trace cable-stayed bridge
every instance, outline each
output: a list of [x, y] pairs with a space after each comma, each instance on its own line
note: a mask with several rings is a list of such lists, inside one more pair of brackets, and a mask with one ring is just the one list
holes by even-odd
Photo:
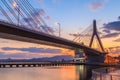
[[[84, 36], [82, 33], [75, 37], [74, 41], [71, 41], [60, 37], [56, 37], [53, 32], [54, 32], [52, 28], [47, 25], [41, 16], [44, 11], [40, 10], [36, 10], [30, 3], [28, 0], [1, 0], [0, 3], [1, 4], [0, 7], [1, 14], [4, 16], [1, 17], [0, 24], [0, 37], [2, 38], [15, 40], [27, 42], [42, 44], [54, 46], [66, 48], [76, 50], [82, 49], [87, 56], [88, 61], [100, 62], [104, 62], [104, 58], [106, 54], [102, 45], [102, 43], [99, 37], [96, 26], [96, 22], [94, 19], [93, 24], [91, 27], [87, 28], [87, 34], [86, 31]], [[98, 45], [98, 48], [93, 48], [93, 43], [96, 41]], [[79, 42], [74, 42], [77, 41]]]

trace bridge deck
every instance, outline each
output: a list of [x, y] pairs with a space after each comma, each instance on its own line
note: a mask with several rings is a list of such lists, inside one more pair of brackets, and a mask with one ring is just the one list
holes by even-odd
[[19, 26], [12, 24], [6, 22], [0, 21], [0, 37], [3, 38], [16, 40], [28, 42], [42, 44], [55, 46], [60, 47], [72, 49], [80, 48], [84, 50], [86, 50], [97, 55], [102, 54], [104, 53], [102, 52], [101, 52], [92, 48], [86, 46], [72, 41], [58, 37], [47, 34], [40, 32], [29, 29], [22, 26]]

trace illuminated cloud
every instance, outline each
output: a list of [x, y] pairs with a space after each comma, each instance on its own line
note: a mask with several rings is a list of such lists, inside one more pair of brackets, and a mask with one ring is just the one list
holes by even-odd
[[0, 43], [10, 43], [8, 41], [0, 40]]
[[45, 11], [42, 9], [36, 9], [31, 13], [29, 14], [33, 16], [31, 17], [23, 18], [24, 21], [28, 23], [34, 21], [32, 20], [37, 18], [35, 17], [44, 16], [45, 15]]
[[38, 58], [48, 57], [59, 56], [66, 55], [67, 54], [66, 50], [64, 53], [63, 50], [59, 49], [45, 48], [38, 48], [34, 47], [24, 48], [20, 48], [6, 47], [2, 47], [0, 50], [0, 57], [1, 59], [6, 58], [19, 59], [23, 59]]
[[[110, 22], [106, 24], [103, 25], [105, 26], [101, 29], [103, 29], [102, 32], [103, 35], [102, 36], [101, 38], [106, 38], [119, 37], [120, 33], [120, 21], [112, 21], [114, 22]], [[119, 42], [119, 39], [117, 39], [113, 41]], [[104, 32], [106, 34], [103, 34]]]
[[88, 3], [88, 8], [89, 6], [90, 10], [95, 11], [100, 10], [103, 6], [104, 8], [105, 3], [106, 3], [110, 0], [95, 0], [89, 4]]
[[51, 27], [46, 27], [50, 33], [54, 34], [55, 30]]
[[111, 22], [105, 25], [104, 24], [104, 29], [111, 30], [120, 31], [120, 21], [113, 21], [115, 22]]
[[[79, 36], [83, 37], [87, 37], [91, 36], [91, 34], [87, 34], [79, 33], [71, 33], [68, 35], [75, 37], [81, 37]], [[101, 34], [100, 31], [99, 34]]]
[[51, 20], [50, 16], [46, 16], [45, 19], [49, 21]]
[[64, 56], [60, 54], [56, 54], [46, 53], [45, 54], [43, 53], [39, 54], [35, 53], [23, 53], [9, 54], [4, 52], [0, 52], [0, 59], [10, 59], [8, 58], [15, 59], [26, 59], [39, 58], [47, 57], [60, 56]]
[[100, 2], [96, 2], [89, 4], [89, 8], [94, 11], [101, 9], [103, 6], [104, 5]]
[[109, 34], [104, 35], [100, 38], [107, 38], [118, 37], [120, 34], [120, 33], [111, 33]]
[[68, 35], [76, 37], [81, 36], [83, 36], [79, 33], [75, 34], [77, 33], [71, 33]]
[[54, 29], [48, 26], [47, 25], [44, 20], [45, 19], [41, 19], [41, 17], [43, 17], [47, 20], [50, 21], [51, 20], [50, 16], [48, 16], [44, 17], [46, 13], [45, 12], [43, 9], [34, 9], [36, 10], [32, 10], [34, 11], [29, 14], [33, 16], [31, 17], [23, 18], [23, 20], [27, 23], [31, 23], [27, 25], [33, 24], [35, 26], [34, 29], [36, 29], [48, 34], [51, 33], [49, 34], [54, 34], [55, 30], [54, 32]]
[[53, 53], [51, 54], [61, 53], [61, 50], [60, 49], [56, 49], [46, 48], [38, 48], [34, 47], [24, 48], [16, 48], [8, 47], [4, 47], [0, 49], [3, 49], [1, 50], [9, 51], [16, 50], [25, 52], [23, 51], [26, 51], [32, 53]]
[[99, 35], [104, 34], [102, 32], [98, 31], [98, 33]]
[[103, 32], [108, 33], [110, 33], [110, 30], [106, 29], [104, 29]]
[[34, 13], [31, 13], [31, 15], [36, 16], [44, 16], [46, 13], [44, 9], [36, 9], [32, 12]]
[[113, 47], [109, 47], [109, 49], [117, 49], [115, 48], [119, 49], [120, 47], [120, 46], [117, 46]]
[[0, 49], [0, 59], [12, 58], [13, 59], [24, 59], [39, 58], [47, 57], [60, 56], [69, 55], [70, 56], [74, 56], [74, 52], [70, 50], [59, 49], [45, 48], [38, 48], [34, 47], [24, 48], [18, 48], [8, 47], [4, 47]]
[[10, 54], [5, 53], [1, 52], [0, 53], [0, 57], [1, 59], [5, 58], [6, 59], [10, 58], [17, 59], [22, 59], [31, 58], [33, 57], [27, 54], [22, 53]]
[[109, 50], [110, 55], [115, 56], [120, 56], [120, 46], [115, 46], [117, 47], [110, 47]]
[[34, 20], [31, 18], [23, 18], [24, 21], [28, 23], [32, 22]]
[[110, 47], [108, 48], [108, 52], [109, 54], [108, 55], [112, 57], [116, 57], [120, 56], [120, 46], [113, 46], [115, 47]]
[[119, 38], [113, 41], [117, 42], [120, 42], [120, 38]]

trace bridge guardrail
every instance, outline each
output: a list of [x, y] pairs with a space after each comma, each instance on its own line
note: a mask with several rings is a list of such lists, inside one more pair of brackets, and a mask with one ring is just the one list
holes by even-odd
[[118, 69], [114, 69], [116, 68], [110, 70], [109, 68], [100, 68], [98, 69], [92, 70], [92, 80], [120, 80], [120, 75], [118, 74], [113, 74], [110, 72], [115, 72], [113, 71]]

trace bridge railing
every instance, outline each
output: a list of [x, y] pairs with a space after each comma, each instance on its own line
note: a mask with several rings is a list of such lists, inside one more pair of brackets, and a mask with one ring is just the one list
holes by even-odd
[[114, 71], [117, 71], [115, 69], [111, 70], [113, 69], [104, 68], [100, 68], [102, 69], [96, 69], [92, 71], [92, 80], [120, 80], [120, 76], [117, 72], [117, 74], [114, 74]]

